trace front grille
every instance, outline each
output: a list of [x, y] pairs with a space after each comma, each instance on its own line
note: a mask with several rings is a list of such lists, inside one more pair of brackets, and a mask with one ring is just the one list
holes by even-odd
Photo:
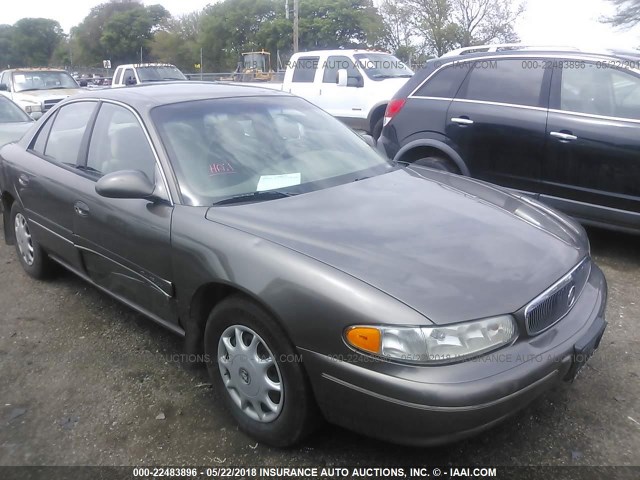
[[525, 309], [525, 318], [527, 330], [530, 335], [536, 335], [546, 330], [558, 322], [567, 315], [576, 302], [582, 291], [589, 277], [591, 268], [591, 262], [590, 258], [586, 258], [576, 267], [564, 277], [541, 295], [531, 302]]
[[43, 105], [44, 111], [48, 111], [51, 108], [56, 104], [62, 100], [63, 99], [54, 99], [52, 100], [45, 100]]

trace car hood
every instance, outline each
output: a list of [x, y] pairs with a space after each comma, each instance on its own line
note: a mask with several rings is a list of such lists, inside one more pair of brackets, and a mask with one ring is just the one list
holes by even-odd
[[205, 216], [209, 219], [263, 238], [320, 261], [373, 286], [416, 310], [436, 324], [446, 324], [516, 312], [565, 274], [588, 253], [588, 244], [582, 231], [563, 221], [552, 213], [539, 209], [496, 187], [463, 177], [417, 168], [408, 168], [364, 180], [302, 195], [258, 203], [212, 207]]
[[31, 90], [23, 92], [18, 92], [14, 93], [14, 101], [27, 100], [33, 100], [41, 102], [42, 101], [52, 99], [63, 99], [76, 94], [83, 92], [83, 89], [77, 88], [79, 89], [67, 89], [45, 90]]
[[33, 122], [19, 122], [17, 123], [0, 123], [0, 147], [8, 143], [14, 142], [20, 140], [26, 131], [33, 126]]

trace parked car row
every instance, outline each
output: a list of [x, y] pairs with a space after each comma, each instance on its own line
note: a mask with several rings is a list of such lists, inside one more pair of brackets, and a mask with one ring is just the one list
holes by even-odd
[[[282, 91], [228, 84], [175, 82], [86, 91], [56, 104], [17, 142], [0, 148], [0, 183], [6, 243], [13, 244], [23, 269], [34, 278], [47, 278], [56, 263], [184, 338], [187, 352], [205, 354], [209, 373], [239, 427], [263, 443], [284, 447], [302, 440], [323, 419], [387, 441], [416, 445], [450, 442], [476, 434], [509, 417], [560, 380], [573, 380], [599, 345], [605, 329], [606, 279], [591, 258], [588, 236], [577, 222], [531, 199], [472, 178], [427, 168], [439, 165], [405, 160], [406, 166], [387, 159], [339, 121], [312, 104]], [[401, 133], [403, 115], [421, 109], [412, 89], [398, 113], [390, 103], [382, 142], [397, 157], [408, 137]], [[458, 112], [468, 129], [480, 113]], [[339, 89], [351, 80], [337, 69]], [[486, 147], [476, 139], [468, 147], [471, 153]], [[528, 133], [517, 131], [524, 142]]]

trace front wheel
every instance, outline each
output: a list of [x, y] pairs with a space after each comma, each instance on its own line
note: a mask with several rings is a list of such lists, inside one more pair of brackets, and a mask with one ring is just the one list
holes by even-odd
[[298, 442], [311, 432], [317, 420], [316, 408], [309, 383], [295, 350], [278, 324], [263, 309], [253, 302], [240, 296], [234, 296], [222, 302], [213, 309], [208, 319], [205, 331], [205, 352], [208, 358], [207, 367], [212, 381], [221, 390], [227, 406], [242, 429], [250, 435], [263, 443], [279, 447], [289, 446]]
[[11, 209], [11, 222], [15, 239], [16, 250], [20, 263], [27, 274], [36, 279], [43, 279], [49, 277], [54, 270], [54, 265], [38, 242], [32, 235], [28, 221], [24, 212], [18, 203], [14, 202]]

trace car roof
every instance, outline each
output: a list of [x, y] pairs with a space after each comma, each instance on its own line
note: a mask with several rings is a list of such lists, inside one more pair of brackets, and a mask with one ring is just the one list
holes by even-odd
[[393, 55], [388, 52], [380, 50], [360, 49], [334, 49], [332, 50], [329, 49], [325, 50], [317, 50], [301, 52], [294, 54], [296, 56], [321, 55], [341, 55], [356, 54], [358, 53], [363, 54], [372, 53]]
[[442, 64], [457, 61], [459, 62], [471, 59], [479, 59], [489, 57], [516, 56], [524, 55], [528, 56], [555, 57], [561, 56], [578, 57], [595, 60], [605, 58], [611, 58], [623, 60], [640, 60], [640, 51], [635, 50], [601, 49], [586, 50], [582, 49], [570, 49], [556, 48], [558, 49], [513, 48], [513, 49], [490, 52], [483, 52], [465, 53], [458, 55], [445, 56], [429, 60], [430, 63], [439, 62]]
[[175, 69], [175, 65], [168, 63], [140, 63], [136, 64], [125, 64], [119, 65], [115, 68], [136, 68], [157, 67], [174, 67]]
[[142, 84], [119, 88], [112, 88], [86, 91], [69, 98], [70, 101], [82, 99], [102, 99], [123, 102], [137, 109], [150, 109], [157, 106], [183, 102], [209, 99], [258, 96], [290, 96], [286, 92], [255, 86], [218, 82], [177, 81], [175, 82], [162, 82], [147, 84]]

